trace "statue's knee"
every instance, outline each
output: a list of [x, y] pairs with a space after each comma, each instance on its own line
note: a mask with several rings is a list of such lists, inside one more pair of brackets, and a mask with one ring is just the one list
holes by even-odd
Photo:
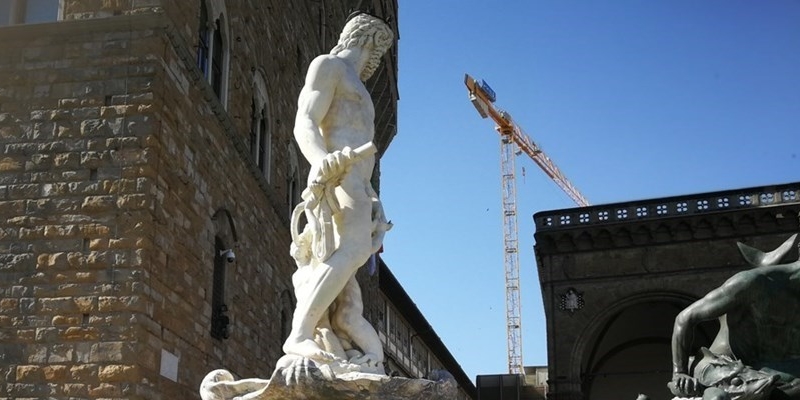
[[342, 310], [334, 314], [333, 320], [334, 318], [333, 324], [338, 327], [345, 329], [349, 328], [355, 324], [359, 316], [353, 312]]

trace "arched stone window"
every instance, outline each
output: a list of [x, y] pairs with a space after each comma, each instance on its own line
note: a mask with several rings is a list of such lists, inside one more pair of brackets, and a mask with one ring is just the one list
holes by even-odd
[[0, 2], [0, 26], [20, 24], [28, 24], [50, 22], [56, 21], [62, 19], [63, 9], [63, 0], [6, 0]]
[[251, 155], [256, 165], [269, 183], [271, 180], [271, 168], [272, 156], [271, 151], [272, 143], [272, 138], [269, 114], [269, 106], [266, 85], [263, 75], [260, 71], [255, 71], [253, 78], [253, 95], [251, 105], [251, 122], [250, 141]]
[[198, 31], [197, 64], [204, 77], [211, 87], [223, 106], [227, 106], [227, 86], [229, 55], [229, 37], [225, 7], [223, 0], [200, 0], [200, 17]]

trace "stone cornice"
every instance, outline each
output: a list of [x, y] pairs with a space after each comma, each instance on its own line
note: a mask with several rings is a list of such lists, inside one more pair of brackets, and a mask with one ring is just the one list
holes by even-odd
[[798, 228], [798, 213], [800, 209], [800, 182], [787, 184], [690, 195], [542, 212], [535, 214], [537, 251], [549, 254], [568, 252], [602, 250], [607, 249], [746, 236], [761, 233], [797, 232]]

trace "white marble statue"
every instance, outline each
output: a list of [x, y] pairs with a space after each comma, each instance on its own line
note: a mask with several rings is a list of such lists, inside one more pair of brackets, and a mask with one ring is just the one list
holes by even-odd
[[[370, 181], [374, 165], [374, 107], [363, 81], [367, 80], [377, 68], [384, 53], [393, 42], [393, 34], [385, 22], [367, 14], [359, 14], [347, 23], [336, 46], [329, 54], [318, 56], [310, 64], [305, 83], [299, 97], [294, 133], [302, 153], [311, 165], [307, 188], [302, 195], [304, 200], [295, 210], [293, 217], [293, 254], [299, 268], [293, 279], [297, 304], [292, 321], [292, 330], [283, 347], [286, 354], [307, 358], [323, 363], [342, 359], [364, 367], [371, 372], [382, 372], [383, 352], [379, 338], [374, 328], [362, 317], [363, 305], [355, 274], [381, 246], [383, 234], [389, 227]], [[296, 223], [303, 212], [309, 222], [302, 234], [296, 233]]]
[[[369, 78], [378, 66], [384, 53], [393, 42], [393, 34], [385, 22], [367, 14], [358, 14], [346, 24], [336, 47], [328, 54], [315, 58], [310, 65], [304, 86], [299, 97], [294, 133], [301, 151], [312, 166], [302, 201], [293, 211], [291, 228], [293, 241], [290, 252], [298, 268], [292, 279], [297, 301], [290, 334], [283, 346], [285, 354], [277, 363], [275, 371], [270, 379], [237, 379], [228, 371], [220, 369], [207, 374], [200, 386], [201, 399], [206, 400], [341, 399], [372, 400], [450, 400], [456, 397], [456, 385], [451, 375], [443, 371], [430, 373], [433, 380], [388, 377], [383, 368], [384, 355], [377, 331], [364, 319], [361, 292], [355, 277], [357, 270], [369, 261], [374, 262], [374, 255], [381, 247], [384, 234], [392, 225], [385, 218], [381, 204], [370, 182], [377, 150], [372, 141], [374, 137], [374, 106], [363, 82]], [[308, 222], [302, 232], [297, 232], [303, 215]]]

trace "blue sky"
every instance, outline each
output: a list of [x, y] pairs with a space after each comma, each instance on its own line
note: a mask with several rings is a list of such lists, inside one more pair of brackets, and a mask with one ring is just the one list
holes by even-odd
[[[762, 1], [550, 1], [400, 0], [399, 5], [399, 132], [382, 161], [381, 194], [387, 215], [396, 225], [386, 236], [384, 259], [469, 376], [507, 372], [499, 149], [499, 139], [490, 120], [481, 119], [468, 100], [463, 73], [486, 80], [497, 93], [497, 106], [509, 112], [593, 205], [597, 204], [800, 181], [800, 0]], [[546, 364], [545, 324], [535, 263], [532, 215], [539, 211], [573, 207], [571, 200], [524, 155], [517, 158], [517, 171], [524, 364]]]

